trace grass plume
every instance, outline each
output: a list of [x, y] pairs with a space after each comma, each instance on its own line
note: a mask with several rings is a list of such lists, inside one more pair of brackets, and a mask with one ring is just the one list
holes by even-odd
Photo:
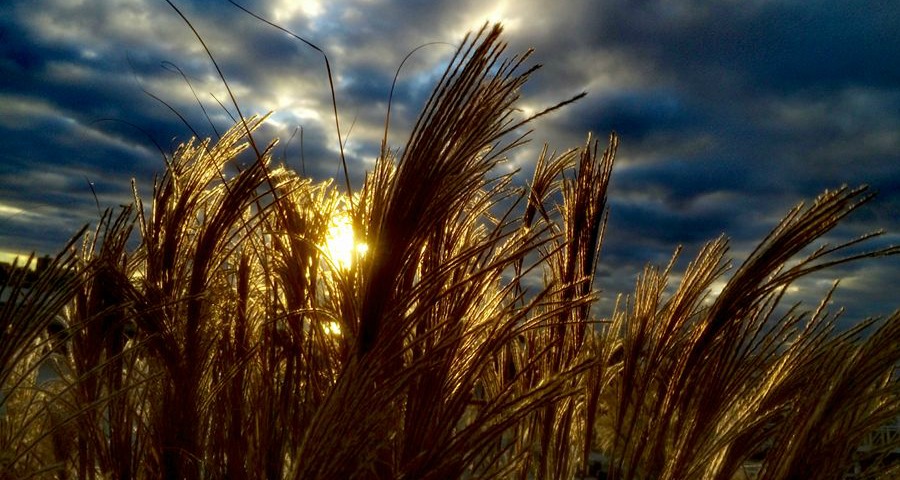
[[[498, 25], [465, 38], [427, 103], [406, 144], [395, 156], [386, 146], [360, 189], [351, 195], [328, 182], [316, 183], [272, 161], [273, 144], [258, 150], [251, 136], [266, 117], [242, 118], [216, 141], [193, 139], [175, 150], [147, 205], [135, 192], [134, 205], [104, 215], [93, 232], [81, 232], [28, 291], [21, 278], [8, 281], [9, 299], [0, 310], [0, 478], [268, 478], [321, 479], [572, 478], [587, 471], [592, 451], [608, 458], [607, 476], [614, 479], [733, 479], [750, 460], [761, 462], [760, 478], [840, 478], [855, 465], [866, 465], [871, 478], [897, 471], [888, 456], [898, 443], [860, 450], [868, 435], [900, 415], [900, 389], [895, 370], [900, 360], [900, 311], [840, 333], [826, 308], [831, 292], [816, 309], [780, 308], [785, 291], [800, 277], [838, 264], [899, 253], [897, 246], [859, 254], [843, 253], [872, 236], [800, 254], [872, 198], [867, 188], [838, 188], [793, 209], [732, 273], [726, 237], [710, 241], [689, 265], [674, 290], [667, 288], [672, 267], [648, 266], [610, 319], [596, 318], [594, 278], [606, 225], [608, 189], [618, 146], [616, 134], [555, 155], [543, 150], [527, 186], [495, 167], [526, 138], [515, 133], [532, 118], [516, 118], [518, 93], [537, 68], [527, 66], [528, 54], [507, 56]], [[353, 245], [346, 263], [327, 250], [335, 225], [353, 226]], [[63, 334], [46, 334], [57, 314], [66, 318]], [[52, 380], [38, 376], [43, 364], [56, 368]], [[252, 155], [249, 165], [236, 164], [242, 152]], [[726, 286], [713, 296], [714, 281]]]

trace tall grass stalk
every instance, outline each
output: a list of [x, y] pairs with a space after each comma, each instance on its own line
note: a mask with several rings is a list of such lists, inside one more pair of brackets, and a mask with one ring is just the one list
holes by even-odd
[[[674, 290], [667, 289], [672, 267], [648, 266], [610, 319], [596, 318], [594, 278], [606, 225], [607, 192], [619, 140], [614, 134], [557, 155], [544, 148], [528, 185], [497, 169], [505, 155], [525, 142], [516, 132], [531, 119], [516, 119], [518, 92], [536, 69], [525, 65], [529, 54], [508, 57], [497, 25], [465, 39], [430, 97], [404, 148], [394, 153], [385, 145], [375, 167], [352, 198], [328, 182], [317, 183], [273, 162], [272, 146], [259, 150], [251, 136], [266, 117], [244, 118], [217, 141], [193, 139], [174, 151], [148, 205], [135, 193], [133, 205], [102, 217], [96, 230], [81, 234], [27, 292], [15, 278], [0, 316], [0, 478], [270, 478], [323, 479], [572, 478], [587, 471], [593, 451], [606, 456], [608, 479], [737, 479], [748, 460], [761, 462], [760, 478], [840, 478], [855, 465], [868, 465], [872, 479], [897, 468], [886, 459], [897, 443], [862, 451], [866, 436], [900, 415], [900, 388], [895, 371], [900, 359], [900, 312], [839, 332], [827, 308], [831, 291], [817, 308], [779, 308], [786, 290], [800, 277], [844, 262], [898, 253], [896, 246], [860, 254], [843, 253], [871, 236], [797, 256], [872, 197], [865, 188], [833, 190], [793, 209], [732, 273], [726, 237], [710, 241], [689, 265]], [[351, 225], [359, 245], [342, 263], [327, 248], [335, 223]], [[46, 333], [56, 314], [65, 316], [64, 338]], [[56, 366], [51, 379], [37, 375], [44, 365]], [[726, 286], [714, 296], [714, 281]]]

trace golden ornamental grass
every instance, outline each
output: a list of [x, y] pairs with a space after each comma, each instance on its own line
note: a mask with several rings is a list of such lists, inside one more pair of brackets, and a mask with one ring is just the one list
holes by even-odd
[[[844, 256], [844, 250], [872, 236], [798, 255], [872, 197], [865, 187], [836, 189], [792, 210], [732, 273], [726, 237], [713, 240], [692, 260], [671, 295], [666, 291], [671, 267], [648, 266], [610, 319], [597, 319], [591, 308], [597, 298], [593, 280], [605, 227], [607, 189], [619, 140], [613, 133], [604, 144], [590, 136], [583, 146], [552, 156], [545, 147], [525, 188], [495, 166], [525, 139], [513, 134], [531, 118], [515, 118], [519, 89], [537, 69], [525, 65], [528, 55], [507, 56], [499, 25], [466, 37], [428, 101], [404, 148], [395, 157], [385, 143], [374, 169], [356, 194], [302, 177], [272, 160], [271, 147], [260, 149], [252, 134], [266, 117], [243, 118], [216, 142], [195, 139], [178, 147], [146, 206], [135, 192], [134, 204], [102, 218], [97, 228], [66, 248], [28, 291], [20, 278], [3, 285], [11, 298], [0, 310], [0, 478], [370, 479], [535, 478], [570, 479], [596, 468], [588, 461], [602, 453], [604, 474], [613, 479], [739, 479], [749, 461], [760, 463], [759, 479], [838, 478], [859, 465], [870, 479], [899, 473], [888, 457], [900, 444], [859, 449], [869, 434], [900, 416], [900, 388], [895, 371], [900, 359], [900, 312], [839, 332], [824, 306], [777, 309], [787, 287], [804, 275], [845, 262], [899, 253], [897, 247]], [[336, 225], [353, 226], [353, 238], [346, 261], [327, 250]], [[57, 313], [66, 317], [63, 336], [45, 333]], [[255, 161], [231, 174], [237, 156], [248, 147]], [[718, 280], [726, 283], [720, 294], [710, 293]]]

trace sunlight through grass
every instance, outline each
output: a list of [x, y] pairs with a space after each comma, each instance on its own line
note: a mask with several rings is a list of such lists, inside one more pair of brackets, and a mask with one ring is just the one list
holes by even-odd
[[357, 259], [365, 255], [368, 250], [368, 245], [364, 242], [359, 241], [354, 231], [352, 223], [349, 217], [346, 213], [340, 213], [331, 218], [326, 236], [326, 240], [324, 246], [324, 251], [326, 255], [338, 268], [345, 269], [350, 268]]
[[[885, 247], [857, 255], [855, 247], [878, 234], [818, 249], [808, 249], [873, 197], [867, 187], [835, 189], [791, 210], [744, 260], [731, 259], [726, 236], [709, 241], [681, 273], [649, 264], [609, 318], [597, 318], [595, 280], [607, 218], [607, 193], [619, 142], [615, 133], [556, 155], [544, 148], [528, 181], [503, 168], [504, 158], [524, 141], [517, 128], [572, 101], [565, 101], [520, 120], [517, 100], [531, 73], [527, 55], [507, 59], [499, 25], [465, 38], [402, 149], [383, 148], [350, 203], [333, 182], [315, 182], [277, 163], [254, 135], [268, 117], [243, 117], [216, 141], [195, 139], [178, 146], [146, 202], [135, 190], [133, 204], [105, 212], [92, 232], [81, 231], [45, 269], [12, 271], [0, 291], [6, 301], [0, 308], [0, 478], [337, 479], [574, 479], [592, 474], [613, 480], [733, 480], [751, 462], [760, 479], [838, 479], [864, 465], [870, 478], [898, 478], [898, 436], [874, 447], [866, 439], [900, 417], [900, 312], [838, 332], [828, 290], [819, 306], [778, 305], [805, 275], [856, 260], [898, 254], [900, 247]], [[58, 367], [51, 386], [36, 379], [49, 366]], [[247, 151], [257, 157], [231, 169]]]

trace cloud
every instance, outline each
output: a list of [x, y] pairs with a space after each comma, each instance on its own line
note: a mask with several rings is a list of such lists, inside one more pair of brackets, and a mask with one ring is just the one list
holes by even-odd
[[[622, 136], [618, 167], [612, 179], [610, 226], [598, 281], [610, 293], [628, 290], [644, 262], [666, 263], [678, 244], [695, 253], [703, 242], [724, 233], [731, 237], [736, 258], [747, 253], [794, 203], [844, 183], [873, 185], [880, 196], [846, 221], [843, 232], [851, 236], [879, 228], [900, 232], [900, 63], [888, 61], [900, 50], [900, 33], [890, 20], [900, 16], [900, 7], [888, 2], [836, 1], [810, 2], [768, 1], [736, 2], [577, 0], [554, 6], [534, 0], [517, 2], [348, 0], [335, 2], [254, 0], [241, 3], [326, 50], [332, 65], [346, 157], [357, 186], [379, 149], [392, 81], [402, 62], [391, 106], [390, 146], [400, 148], [462, 34], [490, 19], [504, 20], [510, 53], [535, 47], [531, 61], [543, 65], [522, 92], [523, 116], [587, 90], [587, 99], [533, 123], [532, 143], [514, 154], [508, 168], [520, 168], [525, 179], [543, 142], [558, 150], [582, 145], [589, 130], [602, 139], [613, 129]], [[0, 216], [0, 250], [54, 252], [82, 222], [96, 221], [97, 209], [128, 202], [131, 177], [146, 186], [163, 167], [162, 156], [193, 135], [214, 137], [228, 128], [237, 112], [215, 68], [191, 30], [165, 2], [142, 0], [107, 2], [44, 1], [38, 10], [27, 0], [11, 0], [0, 15], [0, 206], [29, 213]], [[223, 0], [175, 1], [206, 42], [244, 115], [276, 111], [257, 135], [259, 139], [282, 138], [275, 155], [320, 180], [342, 174], [330, 93], [323, 56], [307, 45], [250, 17]], [[861, 312], [888, 305], [877, 286], [897, 284], [900, 274], [894, 263], [869, 263], [849, 269], [848, 295], [836, 297]]]

